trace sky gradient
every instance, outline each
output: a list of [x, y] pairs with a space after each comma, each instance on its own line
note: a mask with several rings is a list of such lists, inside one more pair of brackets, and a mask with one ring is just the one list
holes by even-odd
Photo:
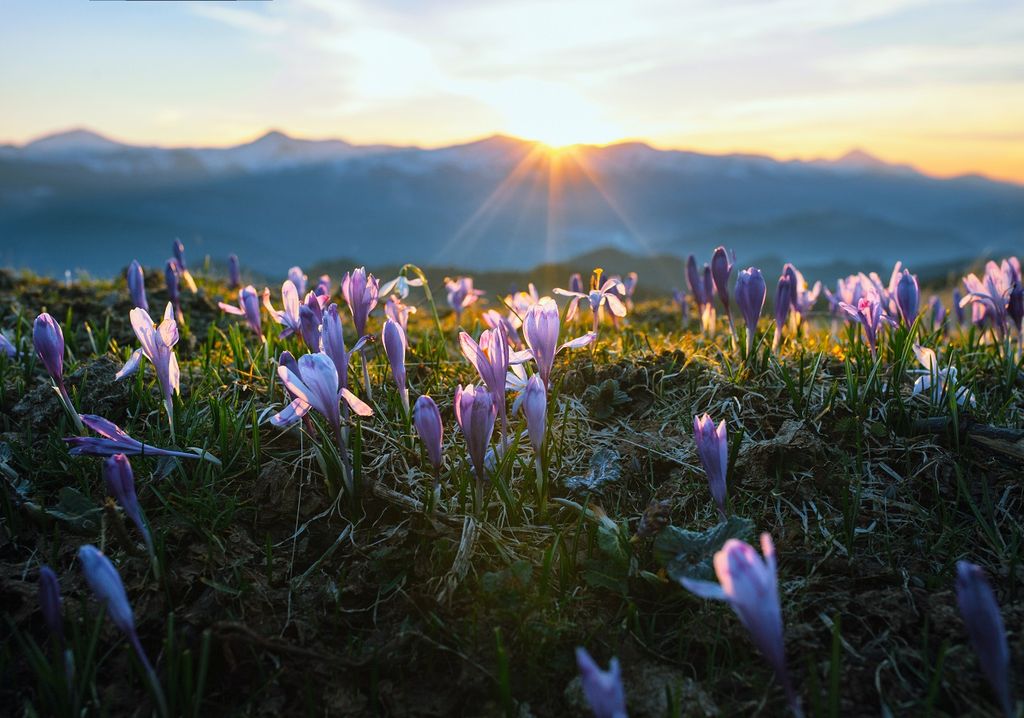
[[784, 158], [835, 157], [854, 147], [943, 176], [975, 172], [1024, 183], [1024, 3], [1011, 1], [807, 0], [635, 0], [631, 2], [500, 0], [273, 0], [269, 2], [90, 2], [86, 0], [11, 0], [3, 5], [0, 33], [0, 142], [21, 143], [51, 131], [84, 126], [126, 142], [168, 145], [223, 145], [249, 140], [273, 127], [301, 137], [339, 137], [358, 143], [441, 145], [500, 132], [556, 144], [642, 139], [656, 146], [712, 152], [752, 152]]

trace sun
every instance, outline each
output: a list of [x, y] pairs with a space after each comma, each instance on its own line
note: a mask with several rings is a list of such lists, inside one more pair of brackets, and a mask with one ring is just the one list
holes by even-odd
[[550, 83], [517, 83], [507, 88], [508, 93], [502, 96], [498, 110], [503, 120], [504, 131], [521, 138], [536, 141], [553, 151], [562, 150], [579, 144], [607, 144], [619, 138], [620, 134], [612, 123], [605, 118], [598, 108], [572, 88]]

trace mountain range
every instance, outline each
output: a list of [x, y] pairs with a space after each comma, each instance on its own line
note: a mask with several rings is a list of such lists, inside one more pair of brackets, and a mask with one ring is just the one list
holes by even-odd
[[0, 264], [54, 274], [76, 268], [97, 275], [113, 275], [135, 257], [147, 265], [162, 265], [176, 236], [185, 241], [194, 264], [205, 255], [219, 263], [233, 251], [248, 269], [277, 276], [294, 263], [310, 267], [342, 259], [374, 267], [408, 262], [476, 271], [517, 271], [606, 249], [644, 257], [703, 255], [721, 243], [734, 250], [741, 264], [767, 268], [786, 259], [808, 269], [850, 265], [881, 269], [900, 258], [912, 266], [964, 262], [1020, 247], [1024, 234], [1024, 186], [973, 176], [937, 179], [906, 165], [892, 165], [857, 149], [836, 160], [780, 160], [748, 154], [715, 155], [659, 149], [637, 142], [552, 150], [537, 143], [499, 135], [473, 142], [433, 149], [298, 139], [274, 130], [252, 142], [224, 148], [169, 148], [123, 144], [84, 129], [46, 136], [21, 146], [0, 145]]

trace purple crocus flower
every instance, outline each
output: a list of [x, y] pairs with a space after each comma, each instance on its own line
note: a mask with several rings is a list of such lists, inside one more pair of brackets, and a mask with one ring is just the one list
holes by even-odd
[[840, 308], [852, 319], [859, 322], [863, 327], [873, 359], [877, 359], [877, 339], [878, 331], [883, 322], [892, 325], [896, 323], [885, 314], [881, 303], [876, 295], [861, 297], [856, 308], [844, 302], [840, 304]]
[[821, 281], [816, 282], [812, 288], [808, 289], [808, 285], [802, 273], [791, 263], [786, 263], [782, 273], [790, 278], [791, 286], [791, 308], [790, 319], [792, 331], [796, 331], [816, 301], [821, 292]]
[[337, 369], [339, 387], [348, 388], [348, 371], [351, 355], [360, 350], [366, 341], [367, 337], [360, 337], [350, 352], [346, 348], [341, 317], [337, 305], [332, 303], [325, 309], [321, 332], [321, 350], [331, 358]]
[[721, 516], [725, 519], [726, 513], [725, 508], [727, 491], [726, 480], [728, 465], [728, 443], [726, 423], [723, 419], [717, 426], [706, 412], [700, 417], [694, 416], [694, 435], [697, 452], [707, 475], [710, 489]]
[[565, 319], [570, 322], [576, 316], [580, 300], [587, 300], [593, 315], [592, 330], [596, 338], [599, 326], [601, 307], [606, 306], [613, 315], [620, 318], [626, 316], [627, 309], [621, 298], [621, 281], [613, 276], [602, 283], [603, 270], [597, 268], [591, 278], [591, 289], [589, 293], [575, 292], [559, 288], [553, 290], [555, 294], [572, 297]]
[[201, 458], [219, 464], [219, 460], [205, 451], [198, 454], [162, 449], [140, 442], [126, 434], [121, 428], [104, 418], [96, 415], [82, 414], [81, 418], [85, 426], [101, 436], [100, 438], [88, 437], [68, 437], [63, 440], [70, 446], [69, 454], [73, 456], [94, 456], [107, 457], [120, 453], [132, 456], [136, 455], [147, 456], [163, 456], [194, 459]]
[[447, 302], [454, 312], [456, 317], [456, 324], [461, 323], [462, 314], [465, 309], [475, 303], [484, 292], [473, 287], [473, 279], [469, 277], [459, 277], [455, 279], [446, 278], [445, 282], [447, 293]]
[[507, 317], [492, 309], [482, 313], [481, 318], [484, 324], [491, 330], [497, 330], [499, 326], [504, 328], [509, 344], [514, 347], [521, 346], [521, 341], [516, 324], [514, 313]]
[[143, 537], [149, 551], [153, 553], [153, 547], [151, 535], [142, 517], [141, 511], [136, 494], [134, 476], [128, 457], [124, 453], [112, 455], [104, 461], [103, 470], [104, 481], [109, 495], [115, 498], [129, 518], [136, 526]]
[[584, 291], [584, 286], [581, 274], [579, 273], [574, 273], [570, 275], [568, 283], [568, 288], [570, 292], [581, 293]]
[[174, 437], [173, 406], [173, 393], [180, 393], [180, 374], [177, 360], [173, 349], [179, 338], [177, 323], [174, 318], [172, 306], [169, 302], [165, 309], [164, 318], [157, 328], [147, 311], [137, 308], [130, 311], [131, 324], [141, 345], [131, 356], [115, 377], [119, 380], [136, 372], [139, 368], [143, 356], [149, 359], [155, 368], [162, 391], [172, 437]]
[[326, 295], [319, 295], [310, 291], [306, 296], [305, 302], [299, 308], [299, 314], [300, 334], [308, 349], [313, 352], [319, 351], [320, 343], [321, 326], [323, 319], [322, 299], [326, 299]]
[[713, 304], [713, 276], [709, 265], [705, 265], [702, 274], [698, 270], [695, 256], [689, 255], [686, 268], [687, 280], [696, 305], [697, 313], [701, 321], [703, 331], [709, 335], [713, 335], [716, 322], [716, 314]]
[[107, 557], [93, 545], [85, 544], [78, 550], [78, 557], [85, 578], [97, 600], [105, 606], [107, 617], [125, 634], [145, 669], [158, 702], [160, 715], [167, 715], [167, 709], [160, 685], [155, 672], [138, 638], [132, 609], [119, 573]]
[[417, 312], [416, 307], [407, 305], [403, 302], [399, 296], [394, 294], [390, 296], [385, 304], [385, 316], [398, 324], [403, 330], [407, 332], [409, 314]]
[[683, 321], [685, 322], [688, 318], [689, 313], [688, 309], [687, 294], [683, 291], [679, 289], [672, 289], [672, 301], [679, 307]]
[[1019, 282], [1015, 282], [1009, 294], [1007, 304], [1007, 314], [1018, 334], [1021, 335], [1024, 324], [1024, 286]]
[[[51, 379], [62, 404], [80, 432], [84, 431], [79, 415], [72, 402], [64, 384], [63, 369], [63, 358], [65, 346], [62, 331], [58, 322], [49, 313], [42, 313], [35, 319], [33, 327], [33, 342], [36, 353]], [[11, 356], [9, 349], [7, 354]]]
[[931, 318], [931, 328], [935, 331], [941, 330], [945, 322], [945, 308], [940, 298], [936, 295], [932, 295], [929, 301], [929, 310]]
[[507, 417], [505, 403], [505, 384], [510, 362], [510, 350], [504, 326], [500, 325], [498, 329], [482, 331], [478, 344], [467, 332], [461, 332], [459, 337], [462, 353], [478, 372], [481, 379], [494, 399], [502, 424], [502, 436], [507, 437]]
[[238, 307], [224, 302], [218, 302], [219, 308], [226, 313], [238, 316], [244, 316], [249, 327], [254, 333], [263, 338], [259, 294], [253, 285], [248, 285], [239, 291], [238, 302]]
[[126, 278], [131, 301], [133, 306], [148, 311], [148, 303], [145, 288], [145, 278], [144, 271], [141, 265], [137, 260], [133, 260], [127, 269]]
[[278, 377], [294, 399], [286, 408], [271, 418], [271, 423], [280, 427], [290, 425], [314, 408], [326, 419], [334, 432], [339, 448], [343, 447], [341, 428], [340, 400], [344, 400], [355, 413], [361, 416], [372, 416], [372, 409], [346, 388], [338, 386], [338, 370], [333, 360], [324, 352], [305, 355], [299, 358], [296, 371], [290, 366], [281, 363], [278, 368]]
[[15, 346], [0, 332], [0, 354], [6, 355], [7, 357], [12, 358], [17, 356], [18, 352]]
[[239, 260], [236, 254], [231, 254], [228, 258], [229, 288], [236, 289], [241, 286], [241, 278]]
[[983, 282], [973, 273], [962, 279], [968, 293], [961, 299], [961, 307], [975, 302], [976, 320], [987, 320], [1000, 342], [1006, 335], [1008, 324], [1007, 304], [1016, 272], [1014, 265], [1005, 260], [1000, 266], [991, 261], [987, 263]]
[[468, 385], [464, 387], [460, 383], [455, 394], [454, 404], [456, 418], [465, 439], [469, 456], [473, 465], [478, 483], [482, 484], [486, 479], [486, 467], [485, 460], [492, 435], [497, 414], [496, 406], [491, 393], [482, 386]]
[[731, 329], [735, 335], [734, 325], [731, 315], [729, 292], [729, 281], [734, 265], [730, 260], [727, 252], [724, 246], [720, 246], [714, 250], [710, 266], [712, 276], [715, 289], [724, 308]]
[[630, 271], [621, 281], [620, 287], [627, 309], [632, 311], [633, 305], [633, 298], [638, 282], [638, 274], [634, 271]]
[[324, 274], [319, 277], [318, 283], [314, 291], [315, 294], [329, 298], [332, 292], [332, 284], [330, 276], [328, 274]]
[[165, 279], [168, 298], [174, 309], [175, 316], [178, 320], [183, 322], [183, 315], [181, 311], [180, 300], [180, 269], [178, 263], [173, 259], [168, 259], [165, 265]]
[[433, 399], [426, 395], [418, 397], [414, 407], [413, 422], [416, 430], [426, 450], [430, 462], [436, 471], [440, 468], [442, 461], [442, 448], [443, 426], [439, 410]]
[[781, 344], [783, 327], [789, 316], [793, 303], [794, 287], [793, 280], [790, 275], [784, 272], [780, 277], [778, 282], [774, 308], [775, 316], [775, 333], [773, 343], [773, 351], [777, 352]]
[[966, 320], [964, 310], [962, 304], [962, 295], [959, 289], [953, 289], [952, 294], [952, 304], [956, 319], [957, 325], [963, 325]]
[[719, 583], [683, 578], [680, 582], [686, 589], [703, 598], [728, 602], [750, 634], [755, 644], [767, 660], [786, 692], [790, 707], [795, 715], [802, 716], [799, 700], [791, 684], [786, 666], [782, 619], [777, 584], [777, 569], [774, 545], [770, 534], [762, 533], [761, 540], [762, 559], [754, 548], [742, 541], [730, 538], [715, 555], [713, 562]]
[[193, 294], [197, 292], [197, 286], [188, 268], [185, 256], [185, 249], [183, 244], [179, 239], [175, 239], [172, 248], [174, 256], [181, 279]]
[[1010, 680], [1010, 654], [1003, 621], [993, 592], [981, 567], [966, 561], [958, 561], [957, 566], [956, 593], [961, 614], [964, 620], [971, 644], [978, 658], [983, 672], [995, 694], [1005, 715], [1009, 717], [1014, 714]]
[[281, 293], [282, 301], [282, 310], [276, 310], [271, 303], [269, 288], [265, 288], [263, 294], [263, 305], [274, 320], [285, 328], [279, 333], [279, 338], [286, 338], [296, 333], [301, 333], [302, 327], [300, 311], [299, 295], [294, 283], [290, 280], [286, 280], [282, 285]]
[[405, 332], [401, 325], [389, 318], [385, 321], [382, 333], [382, 343], [391, 368], [392, 375], [398, 388], [405, 413], [409, 414], [409, 394], [406, 380], [405, 357], [407, 349], [407, 340]]
[[913, 324], [919, 314], [920, 298], [919, 286], [916, 276], [911, 274], [908, 269], [903, 269], [897, 284], [895, 294], [897, 307], [901, 321], [908, 328]]
[[751, 267], [740, 272], [737, 279], [735, 289], [736, 301], [744, 320], [747, 329], [746, 334], [746, 346], [748, 356], [753, 350], [757, 326], [766, 298], [766, 283], [759, 269]]
[[621, 669], [618, 659], [613, 657], [610, 661], [608, 671], [603, 671], [583, 647], [576, 647], [576, 659], [584, 695], [591, 710], [596, 718], [628, 718], [625, 695], [621, 675]]
[[379, 282], [372, 274], [367, 274], [365, 268], [360, 267], [345, 275], [342, 281], [342, 294], [350, 310], [358, 337], [365, 336], [365, 327], [368, 316], [378, 302]]
[[296, 292], [296, 296], [304, 296], [306, 293], [306, 289], [307, 275], [303, 272], [301, 268], [297, 266], [294, 266], [289, 269], [287, 281], [291, 282], [295, 288]]
[[545, 436], [546, 426], [547, 394], [544, 382], [539, 374], [533, 374], [527, 382], [521, 406], [526, 419], [528, 433], [535, 452], [538, 457], [541, 455]]
[[60, 644], [64, 644], [64, 631], [61, 594], [58, 578], [53, 570], [47, 564], [40, 565], [38, 591], [38, 598], [42, 615], [50, 633]]
[[563, 349], [581, 348], [596, 340], [596, 334], [592, 332], [558, 345], [561, 322], [557, 306], [551, 297], [544, 297], [527, 311], [523, 321], [523, 333], [528, 349], [509, 358], [511, 362], [520, 363], [531, 357], [535, 360], [538, 372], [546, 387], [550, 387], [550, 378], [555, 357]]

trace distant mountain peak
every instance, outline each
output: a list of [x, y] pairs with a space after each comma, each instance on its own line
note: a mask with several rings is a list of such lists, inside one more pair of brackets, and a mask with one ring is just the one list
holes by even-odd
[[26, 144], [23, 149], [30, 151], [41, 152], [108, 151], [122, 148], [124, 145], [89, 129], [78, 127], [45, 135]]
[[888, 163], [860, 147], [849, 150], [834, 161], [835, 165], [863, 168], [881, 168], [893, 166]]

